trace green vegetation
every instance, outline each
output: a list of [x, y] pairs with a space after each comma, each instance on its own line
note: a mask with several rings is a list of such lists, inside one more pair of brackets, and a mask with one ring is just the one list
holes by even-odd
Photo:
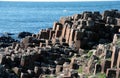
[[106, 60], [111, 61], [111, 58], [107, 58]]
[[104, 73], [98, 73], [96, 76], [99, 78], [106, 78], [106, 74]]
[[83, 71], [82, 67], [83, 66], [79, 67], [78, 71], [77, 69], [78, 73], [82, 73]]
[[117, 46], [120, 46], [120, 39], [118, 39], [116, 43]]
[[89, 51], [90, 50], [85, 50], [84, 52], [86, 55]]
[[89, 59], [93, 54], [93, 53], [94, 52], [90, 51], [87, 53]]

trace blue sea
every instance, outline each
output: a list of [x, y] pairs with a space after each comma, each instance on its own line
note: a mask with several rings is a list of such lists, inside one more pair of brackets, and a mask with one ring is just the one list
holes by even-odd
[[49, 28], [53, 26], [53, 22], [55, 21], [59, 21], [60, 17], [73, 15], [78, 13], [82, 13], [84, 11], [100, 11], [101, 13], [105, 10], [116, 9], [120, 10], [120, 1], [111, 1], [109, 2], [105, 1], [107, 2], [0, 2], [0, 33], [8, 32], [12, 33], [16, 33], [16, 34], [23, 31], [29, 31], [27, 32], [37, 33], [42, 29], [44, 29]]

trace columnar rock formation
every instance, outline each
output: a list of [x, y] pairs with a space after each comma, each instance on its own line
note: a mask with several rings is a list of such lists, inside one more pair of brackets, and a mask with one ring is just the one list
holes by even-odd
[[[120, 46], [120, 33], [119, 35], [120, 29], [120, 12], [117, 10], [106, 10], [102, 15], [98, 12], [91, 12], [87, 11], [82, 13], [83, 14], [76, 14], [72, 16], [65, 17], [61, 17], [59, 21], [58, 22], [54, 22], [53, 27], [54, 28], [49, 28], [41, 30], [38, 34], [33, 34], [32, 36], [28, 36], [24, 38], [19, 42], [12, 42], [12, 45], [7, 47], [3, 48], [0, 49], [0, 77], [9, 78], [47, 78], [44, 76], [53, 76], [56, 78], [85, 78], [89, 75], [89, 78], [97, 77], [100, 75], [97, 73], [105, 73], [106, 77], [109, 78], [119, 78], [120, 76], [120, 52], [119, 54]], [[0, 40], [2, 40], [1, 37]]]

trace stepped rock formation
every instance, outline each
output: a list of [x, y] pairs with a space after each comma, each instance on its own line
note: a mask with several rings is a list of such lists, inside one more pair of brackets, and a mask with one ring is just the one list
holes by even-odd
[[38, 34], [32, 34], [32, 36], [28, 36], [24, 38], [19, 42], [13, 42], [11, 46], [0, 48], [0, 77], [7, 78], [60, 78], [111, 78], [119, 78], [120, 76], [120, 45], [120, 12], [117, 10], [107, 10], [102, 14], [101, 15], [98, 11], [94, 12], [86, 11], [81, 14], [76, 14], [72, 16], [65, 17], [61, 17], [59, 21], [58, 22], [54, 22], [53, 27], [53, 28], [42, 29]]

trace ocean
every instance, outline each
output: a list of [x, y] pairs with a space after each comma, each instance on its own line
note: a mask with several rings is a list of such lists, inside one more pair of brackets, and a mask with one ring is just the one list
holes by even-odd
[[0, 33], [8, 32], [17, 34], [18, 33], [24, 31], [35, 33], [37, 33], [42, 29], [44, 29], [49, 28], [53, 26], [53, 22], [55, 21], [59, 21], [60, 17], [66, 16], [70, 16], [76, 14], [82, 13], [84, 11], [100, 11], [101, 13], [105, 10], [116, 9], [120, 10], [120, 1], [113, 1], [107, 2], [108, 1], [104, 2], [0, 2]]

